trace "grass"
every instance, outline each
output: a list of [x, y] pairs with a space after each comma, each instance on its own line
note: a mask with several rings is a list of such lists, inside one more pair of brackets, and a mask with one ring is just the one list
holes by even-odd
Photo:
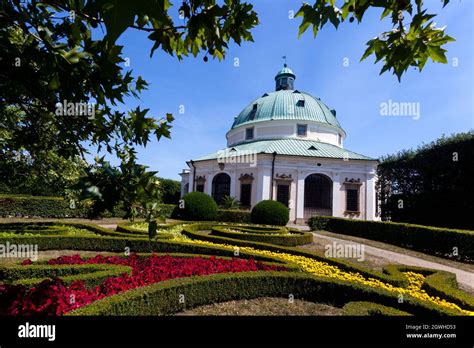
[[286, 298], [277, 298], [263, 297], [258, 299], [231, 301], [202, 306], [190, 310], [186, 310], [177, 314], [179, 316], [269, 316], [332, 316], [343, 315], [343, 309], [324, 304], [311, 302], [295, 299], [291, 302]]
[[363, 244], [374, 247], [398, 253], [405, 255], [415, 257], [424, 260], [434, 262], [469, 272], [474, 272], [474, 265], [450, 260], [407, 249], [392, 245], [381, 242], [340, 234], [324, 231], [316, 231], [316, 237], [318, 233], [319, 234], [326, 236], [345, 240]]

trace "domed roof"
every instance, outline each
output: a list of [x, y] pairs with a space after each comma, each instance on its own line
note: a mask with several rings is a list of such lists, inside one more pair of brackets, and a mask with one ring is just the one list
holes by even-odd
[[286, 75], [292, 75], [295, 79], [295, 75], [291, 69], [287, 67], [286, 63], [283, 68], [279, 71], [275, 77], [276, 80], [279, 76]]
[[331, 111], [320, 99], [314, 97], [309, 94], [295, 90], [289, 90], [283, 89], [273, 92], [267, 93], [251, 102], [235, 119], [231, 129], [235, 128], [242, 125], [252, 124], [257, 122], [275, 120], [313, 121], [334, 126], [343, 131], [335, 115], [335, 111]]

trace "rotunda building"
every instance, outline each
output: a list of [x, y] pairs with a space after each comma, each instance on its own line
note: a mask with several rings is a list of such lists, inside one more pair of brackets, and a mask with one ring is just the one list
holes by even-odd
[[318, 98], [295, 88], [296, 74], [285, 64], [275, 77], [275, 91], [265, 93], [251, 102], [236, 116], [230, 129], [226, 134], [227, 147], [208, 155], [187, 162], [188, 168], [181, 173], [182, 181], [182, 195], [194, 191], [206, 192], [219, 203], [227, 196], [236, 197], [243, 207], [251, 208], [260, 201], [269, 199], [276, 200], [286, 205], [290, 210], [290, 221], [301, 224], [313, 215], [322, 215], [372, 220], [377, 219], [375, 185], [377, 160], [343, 148], [346, 135], [336, 116], [336, 111], [328, 107]]

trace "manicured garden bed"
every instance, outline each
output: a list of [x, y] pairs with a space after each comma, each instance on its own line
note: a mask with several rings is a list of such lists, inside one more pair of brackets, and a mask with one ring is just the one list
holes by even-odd
[[[1, 309], [3, 314], [32, 314], [37, 313], [83, 315], [159, 315], [176, 313], [186, 309], [225, 301], [251, 299], [262, 297], [289, 297], [319, 303], [327, 303], [339, 308], [360, 301], [374, 303], [374, 309], [367, 310], [362, 306], [352, 305], [347, 307], [353, 314], [359, 307], [361, 315], [393, 315], [400, 312], [416, 315], [474, 315], [474, 299], [457, 288], [455, 277], [449, 273], [404, 266], [387, 266], [383, 273], [365, 268], [343, 260], [326, 258], [310, 252], [290, 246], [275, 244], [276, 239], [291, 235], [286, 228], [279, 227], [199, 222], [162, 225], [155, 240], [147, 240], [146, 224], [140, 223], [120, 225], [116, 232], [87, 224], [70, 224], [64, 225], [93, 233], [92, 236], [35, 233], [26, 236], [22, 231], [62, 231], [59, 224], [10, 224], [1, 226], [0, 243], [36, 243], [40, 250], [90, 250], [122, 253], [120, 256], [103, 256], [90, 258], [60, 257], [47, 263], [41, 262], [5, 267], [0, 270], [5, 278], [0, 295], [9, 299], [10, 306]], [[134, 253], [160, 252], [168, 255], [139, 255], [124, 257], [123, 251]], [[52, 299], [45, 307], [33, 300], [46, 294]], [[74, 305], [66, 298], [74, 294]], [[175, 265], [176, 269], [171, 270], [162, 265]], [[250, 235], [258, 240], [247, 240]], [[223, 230], [230, 233], [215, 233]], [[59, 303], [55, 307], [50, 302]], [[307, 235], [301, 232], [298, 237]]]

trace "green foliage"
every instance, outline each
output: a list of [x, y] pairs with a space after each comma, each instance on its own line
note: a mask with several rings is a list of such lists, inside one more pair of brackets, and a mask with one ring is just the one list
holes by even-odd
[[[416, 315], [429, 315], [452, 314], [452, 312], [409, 297], [404, 298], [403, 303], [398, 303], [398, 294], [372, 288], [355, 283], [311, 276], [305, 273], [296, 272], [294, 265], [268, 257], [258, 256], [248, 252], [239, 252], [240, 257], [272, 262], [276, 261], [293, 272], [254, 272], [234, 274], [221, 274], [203, 277], [194, 277], [177, 279], [130, 291], [98, 301], [71, 314], [138, 314], [143, 315], [152, 311], [156, 314], [170, 314], [176, 312], [175, 305], [180, 301], [169, 301], [167, 289], [174, 292], [170, 295], [185, 294], [187, 308], [198, 305], [230, 300], [268, 296], [286, 296], [291, 293], [295, 298], [328, 303], [340, 307], [351, 301], [368, 301], [390, 307]], [[122, 253], [126, 247], [135, 252], [146, 251], [151, 244], [155, 251], [163, 253], [184, 253], [235, 257], [233, 250], [187, 243], [169, 241], [149, 242], [145, 233], [143, 238], [138, 238], [134, 235], [125, 233], [118, 237], [119, 233], [91, 225], [83, 224], [69, 224], [78, 228], [86, 228], [96, 231], [101, 237], [82, 237], [45, 236], [33, 237], [21, 236], [4, 238], [0, 236], [0, 242], [7, 240], [11, 243], [22, 244], [38, 244], [39, 250], [54, 250], [58, 249], [110, 251]], [[300, 249], [269, 244], [237, 240], [198, 233], [199, 230], [209, 230], [213, 223], [194, 223], [184, 227], [193, 238], [204, 239], [212, 237], [212, 241], [244, 246], [252, 246], [259, 249], [276, 251], [309, 257], [335, 265], [345, 270], [359, 273], [364, 276], [376, 279], [398, 286], [407, 286], [407, 279], [402, 272], [413, 271], [423, 274], [427, 279], [424, 285], [429, 293], [447, 294], [452, 302], [469, 308], [473, 305], [472, 298], [459, 290], [452, 274], [433, 270], [404, 266], [391, 266], [384, 268], [384, 273], [367, 269], [341, 260], [324, 258], [312, 253]], [[14, 267], [7, 277], [11, 280], [32, 284], [34, 280], [52, 276], [61, 271], [68, 280], [84, 280], [92, 285], [98, 283], [109, 269], [88, 271], [84, 269], [74, 270], [75, 266], [66, 265], [64, 270], [60, 270], [58, 266], [45, 266], [41, 265]], [[15, 226], [19, 229], [33, 229], [30, 223], [17, 223], [15, 224], [0, 224], [0, 226]], [[242, 226], [238, 228], [264, 232], [268, 227], [256, 226]], [[41, 223], [34, 226], [54, 226], [54, 223]], [[269, 228], [274, 232], [279, 231], [274, 228]]]
[[[18, 1], [3, 1], [0, 13], [2, 24], [0, 31], [0, 44], [2, 48], [2, 61], [6, 68], [0, 71], [0, 88], [1, 112], [7, 105], [17, 105], [22, 113], [2, 119], [1, 129], [12, 129], [14, 135], [8, 143], [13, 148], [24, 147], [29, 153], [57, 147], [60, 154], [66, 158], [86, 152], [85, 140], [110, 152], [122, 148], [124, 144], [147, 145], [152, 134], [159, 140], [162, 136], [169, 137], [170, 123], [173, 119], [171, 113], [159, 119], [148, 116], [148, 109], [136, 108], [127, 112], [116, 106], [128, 96], [137, 97], [149, 85], [139, 76], [133, 78], [131, 70], [124, 69], [123, 47], [116, 44], [116, 40], [127, 30], [137, 30], [147, 34], [152, 45], [151, 54], [158, 48], [180, 59], [191, 54], [196, 57], [201, 51], [219, 59], [224, 58], [229, 42], [253, 41], [250, 30], [259, 22], [250, 4], [232, 0], [217, 5], [215, 0], [184, 1], [179, 8], [171, 6], [171, 2], [156, 0], [120, 1], [114, 0], [73, 2], [45, 1], [26, 2]], [[95, 101], [93, 117], [76, 116], [68, 117], [56, 116], [56, 103]], [[176, 21], [172, 18], [179, 10], [182, 17]]]
[[247, 229], [238, 227], [214, 226], [212, 229], [212, 235], [221, 236], [230, 238], [267, 243], [285, 246], [297, 246], [311, 243], [313, 241], [313, 237], [312, 233], [297, 231], [299, 230], [291, 230], [287, 229], [282, 233], [275, 233], [274, 231], [256, 230]]
[[122, 160], [121, 165], [117, 168], [111, 166], [109, 162], [103, 160], [103, 158], [97, 159], [97, 164], [88, 169], [87, 176], [81, 179], [82, 199], [88, 199], [93, 201], [92, 213], [92, 217], [95, 217], [106, 210], [111, 211], [120, 204], [122, 208], [126, 213], [124, 217], [132, 220], [139, 216], [144, 216], [147, 221], [151, 221], [160, 215], [159, 204], [160, 198], [159, 181], [155, 176], [156, 172], [146, 172], [147, 167], [135, 163], [135, 153], [132, 149], [129, 152], [120, 155]]
[[46, 279], [56, 278], [59, 277], [67, 284], [77, 281], [81, 281], [85, 282], [86, 286], [91, 287], [98, 286], [104, 282], [107, 278], [120, 276], [125, 273], [131, 275], [132, 271], [130, 267], [126, 266], [103, 264], [64, 265], [50, 265], [36, 264], [27, 266], [17, 266], [0, 268], [0, 277], [7, 283], [21, 284], [27, 286], [34, 286]]
[[411, 314], [407, 312], [401, 311], [395, 308], [391, 307], [384, 306], [376, 303], [365, 301], [360, 301], [356, 302], [350, 302], [343, 306], [344, 315], [353, 316], [410, 316]]
[[219, 209], [216, 217], [216, 221], [226, 222], [241, 223], [250, 223], [250, 218], [251, 214], [250, 211], [241, 210]]
[[279, 202], [270, 200], [263, 200], [255, 205], [252, 210], [251, 215], [251, 223], [262, 224], [284, 226], [288, 223], [289, 219], [289, 210], [286, 206]]
[[[218, 5], [215, 0], [184, 1], [179, 8], [172, 8], [170, 2], [157, 0], [119, 1], [115, 0], [71, 2], [45, 1], [26, 2], [13, 0], [3, 1], [0, 11], [0, 45], [2, 49], [2, 63], [6, 68], [0, 70], [0, 112], [2, 119], [0, 126], [0, 156], [7, 152], [15, 155], [24, 153], [38, 161], [45, 152], [50, 151], [66, 160], [78, 156], [84, 158], [90, 148], [115, 154], [122, 160], [121, 169], [103, 168], [101, 178], [88, 177], [94, 184], [86, 189], [88, 197], [95, 201], [93, 215], [112, 209], [121, 201], [126, 212], [126, 216], [133, 219], [141, 209], [149, 221], [155, 217], [158, 191], [141, 166], [135, 164], [134, 147], [147, 145], [152, 138], [169, 137], [173, 116], [168, 113], [162, 117], [151, 117], [148, 110], [137, 107], [127, 112], [123, 106], [126, 97], [137, 97], [149, 86], [141, 76], [134, 77], [123, 55], [123, 47], [116, 44], [117, 39], [127, 30], [132, 29], [146, 33], [153, 44], [151, 54], [158, 48], [180, 59], [191, 54], [195, 56], [202, 52], [218, 59], [224, 58], [229, 42], [253, 41], [250, 31], [258, 22], [252, 5], [235, 0], [230, 0]], [[76, 109], [77, 103], [87, 107], [87, 114]], [[181, 17], [175, 22], [172, 15], [179, 11]], [[2, 189], [7, 190], [11, 185], [2, 184]], [[47, 170], [55, 169], [45, 162]], [[1, 172], [6, 167], [0, 164]], [[176, 195], [168, 199], [176, 200]], [[43, 176], [53, 183], [50, 177]]]
[[159, 177], [158, 179], [160, 184], [161, 200], [162, 204], [171, 204], [175, 205], [178, 204], [180, 198], [181, 188], [180, 190], [181, 185], [179, 181], [172, 180]]
[[224, 196], [220, 204], [220, 207], [224, 209], [235, 209], [239, 208], [240, 204], [240, 203], [237, 199], [237, 198], [229, 196], [225, 195], [227, 196]]
[[309, 219], [308, 224], [313, 230], [322, 228], [327, 231], [349, 235], [374, 240], [447, 258], [450, 258], [465, 262], [474, 262], [474, 231], [448, 229], [401, 223], [369, 221], [327, 217], [313, 217]]
[[474, 131], [440, 138], [415, 150], [406, 150], [381, 159], [377, 174], [378, 179], [377, 186], [381, 203], [381, 216], [384, 220], [453, 228], [474, 229], [474, 224], [471, 214], [474, 209], [474, 187], [471, 183], [474, 176]]
[[73, 217], [80, 218], [88, 216], [89, 209], [86, 203], [81, 203], [73, 204], [74, 208], [71, 210], [71, 202], [60, 197], [50, 197], [15, 195], [0, 195], [0, 217], [26, 217], [41, 217], [48, 218]]
[[[97, 301], [92, 304], [69, 313], [68, 315], [158, 315], [169, 315], [187, 309], [208, 304], [243, 299], [251, 299], [261, 297], [286, 297], [291, 294], [297, 299], [326, 303], [340, 307], [351, 301], [367, 301], [380, 303], [388, 307], [396, 307], [415, 315], [444, 315], [450, 312], [414, 299], [407, 297], [402, 303], [398, 303], [398, 298], [396, 294], [361, 286], [357, 284], [322, 278], [311, 277], [305, 274], [292, 272], [243, 272], [232, 274], [218, 274], [189, 278], [175, 279], [132, 290]], [[184, 304], [176, 300], [180, 295], [184, 295], [186, 300]]]
[[[371, 9], [379, 9], [381, 13], [380, 21], [389, 16], [392, 25], [392, 29], [382, 33], [377, 37], [367, 42], [367, 48], [361, 60], [365, 59], [371, 55], [375, 55], [375, 63], [382, 61], [383, 65], [380, 74], [392, 70], [399, 80], [409, 67], [414, 67], [422, 70], [428, 59], [440, 63], [447, 63], [444, 45], [455, 40], [446, 34], [443, 28], [437, 28], [433, 20], [436, 15], [428, 13], [422, 0], [394, 0], [378, 1], [356, 0], [316, 0], [313, 5], [304, 3], [295, 16], [303, 17], [299, 29], [300, 36], [311, 26], [315, 37], [324, 26], [329, 22], [337, 29], [339, 25], [348, 20], [352, 23], [356, 19], [358, 23], [361, 23], [366, 12]], [[444, 6], [448, 4], [450, 0], [444, 0]]]
[[216, 203], [213, 198], [206, 194], [201, 192], [192, 192], [187, 194], [183, 197], [184, 205], [182, 208], [178, 206], [179, 215], [182, 219], [190, 221], [211, 221], [216, 219], [218, 208]]

